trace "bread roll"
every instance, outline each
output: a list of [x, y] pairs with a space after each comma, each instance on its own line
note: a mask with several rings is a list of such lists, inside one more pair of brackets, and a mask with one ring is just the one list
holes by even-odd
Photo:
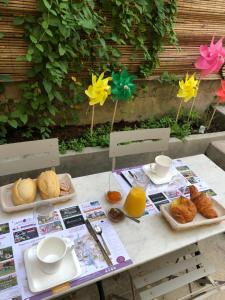
[[180, 223], [185, 224], [183, 223], [187, 223], [193, 220], [197, 212], [197, 210], [195, 206], [191, 200], [182, 196], [171, 202], [170, 209], [171, 214], [174, 218], [176, 220]]
[[37, 179], [37, 183], [40, 194], [42, 199], [48, 199], [58, 197], [60, 194], [60, 184], [57, 176], [55, 172], [50, 170], [48, 171], [42, 172]]
[[24, 179], [19, 178], [13, 185], [12, 190], [12, 198], [14, 205], [18, 205], [25, 204], [33, 202], [36, 196], [36, 192], [37, 190], [35, 182], [31, 179], [30, 178]]

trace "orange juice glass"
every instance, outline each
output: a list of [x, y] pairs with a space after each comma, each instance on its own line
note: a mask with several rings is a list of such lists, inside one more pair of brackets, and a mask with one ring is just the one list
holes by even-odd
[[145, 192], [143, 188], [136, 186], [138, 187], [133, 187], [130, 191], [126, 199], [124, 206], [124, 208], [127, 214], [130, 216], [138, 218], [142, 216], [144, 213], [146, 205], [146, 196]]

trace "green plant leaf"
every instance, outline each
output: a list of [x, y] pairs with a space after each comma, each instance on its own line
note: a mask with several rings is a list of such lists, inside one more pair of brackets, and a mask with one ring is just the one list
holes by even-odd
[[30, 40], [35, 44], [38, 42], [36, 38], [31, 34], [30, 36]]
[[61, 44], [60, 42], [58, 48], [60, 56], [63, 56], [64, 55], [66, 51], [65, 48], [63, 48]]
[[49, 94], [51, 92], [52, 88], [52, 83], [49, 81], [45, 79], [44, 78], [43, 83], [44, 87], [47, 93]]
[[6, 35], [4, 33], [0, 32], [0, 39], [1, 39]]
[[53, 37], [53, 34], [51, 30], [47, 29], [45, 31], [46, 35], [47, 34], [51, 37]]
[[36, 47], [42, 52], [44, 52], [44, 49], [42, 45], [40, 44], [36, 44]]
[[78, 23], [80, 26], [86, 29], [90, 29], [90, 30], [95, 28], [95, 26], [94, 22], [90, 19], [89, 20], [87, 19], [82, 19], [84, 20], [80, 20]]
[[8, 117], [4, 115], [0, 115], [0, 122], [5, 123], [8, 121]]
[[48, 10], [51, 10], [51, 4], [46, 0], [42, 0], [43, 2], [43, 3]]
[[27, 52], [26, 56], [25, 56], [27, 61], [30, 62], [32, 61], [32, 55], [28, 53]]
[[16, 16], [13, 21], [13, 24], [19, 26], [17, 25], [21, 25], [24, 24], [24, 20], [25, 21], [23, 16]]
[[8, 120], [9, 125], [14, 128], [17, 128], [18, 124], [16, 120]]
[[24, 114], [20, 114], [19, 118], [21, 118], [19, 119], [23, 122], [24, 126], [26, 124], [28, 120], [28, 116]]
[[9, 1], [10, 0], [1, 0], [4, 5], [8, 5]]
[[54, 92], [54, 96], [55, 94], [56, 99], [63, 103], [64, 101], [64, 99], [60, 93], [60, 91], [59, 93], [56, 89]]
[[49, 25], [47, 21], [45, 19], [41, 24], [44, 30], [45, 29], [46, 30], [47, 29]]

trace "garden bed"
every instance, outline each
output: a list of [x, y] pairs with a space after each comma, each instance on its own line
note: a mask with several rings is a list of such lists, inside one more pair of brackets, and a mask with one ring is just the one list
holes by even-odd
[[[78, 125], [74, 126], [56, 127], [52, 128], [49, 137], [56, 137], [59, 139], [60, 151], [63, 155], [68, 150], [81, 151], [86, 147], [94, 147], [98, 146], [103, 148], [109, 146], [109, 135], [111, 131], [111, 123], [108, 123], [102, 124], [97, 124], [94, 128], [93, 135], [90, 134], [90, 127], [87, 125], [80, 126]], [[183, 112], [180, 117], [178, 123], [177, 123], [173, 114], [171, 114], [158, 118], [153, 117], [145, 120], [132, 122], [122, 121], [114, 124], [113, 130], [117, 131], [122, 130], [129, 130], [143, 128], [143, 129], [150, 128], [158, 128], [171, 127], [171, 137], [175, 137], [182, 140], [192, 134], [198, 134], [200, 126], [206, 124], [207, 114], [200, 116], [197, 112], [193, 112], [189, 121], [187, 112]], [[23, 128], [23, 130], [9, 130], [6, 138], [6, 142], [9, 143], [19, 142], [29, 140], [41, 139], [41, 135], [34, 131], [30, 132], [27, 128]], [[205, 131], [207, 133], [218, 132], [225, 130], [224, 122], [218, 114], [216, 114], [210, 129]]]

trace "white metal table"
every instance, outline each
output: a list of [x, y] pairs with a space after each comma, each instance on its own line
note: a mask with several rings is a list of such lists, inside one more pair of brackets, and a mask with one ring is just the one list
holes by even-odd
[[[184, 247], [225, 231], [225, 222], [218, 224], [202, 227], [183, 232], [174, 232], [160, 214], [158, 215], [142, 217], [140, 225], [127, 219], [120, 223], [113, 225], [125, 247], [133, 262], [127, 269], [133, 268], [140, 265]], [[88, 201], [97, 200], [101, 201], [103, 208], [107, 210], [109, 207], [105, 200], [105, 194], [109, 188], [109, 180], [110, 172], [96, 174], [72, 179], [77, 193], [76, 198], [67, 202], [67, 207], [76, 204]], [[225, 172], [216, 165], [204, 155], [189, 156], [181, 159], [200, 177], [220, 196], [220, 201], [225, 207]], [[57, 295], [70, 292], [81, 287], [114, 275], [125, 270], [126, 268], [122, 269], [92, 280], [70, 290], [68, 290]], [[29, 214], [27, 211], [10, 215], [0, 212], [0, 216], [1, 222], [11, 219], [13, 217], [17, 218]], [[111, 175], [111, 189], [115, 189], [119, 188], [115, 178]]]

